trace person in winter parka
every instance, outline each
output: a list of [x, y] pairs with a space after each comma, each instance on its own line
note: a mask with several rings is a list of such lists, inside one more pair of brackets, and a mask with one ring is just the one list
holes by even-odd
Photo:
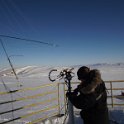
[[107, 104], [107, 97], [106, 88], [104, 83], [102, 79], [101, 80], [101, 75], [99, 71], [100, 70], [95, 69], [91, 70], [87, 67], [86, 66], [82, 66], [77, 72], [77, 74], [78, 78], [81, 82], [73, 92], [69, 93], [67, 91], [66, 95], [71, 102], [76, 108], [81, 109], [80, 115], [83, 120], [84, 124], [109, 124], [109, 120]]

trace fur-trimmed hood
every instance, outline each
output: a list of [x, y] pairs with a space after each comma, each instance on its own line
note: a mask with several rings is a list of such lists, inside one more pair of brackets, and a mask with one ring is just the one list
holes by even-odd
[[94, 69], [89, 72], [88, 82], [87, 80], [88, 84], [87, 86], [82, 88], [80, 91], [81, 92], [84, 94], [89, 94], [95, 91], [96, 87], [100, 84], [102, 83], [101, 75], [99, 71], [100, 70]]

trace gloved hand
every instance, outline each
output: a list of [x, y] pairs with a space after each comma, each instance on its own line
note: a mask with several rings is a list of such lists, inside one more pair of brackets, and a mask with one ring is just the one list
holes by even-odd
[[78, 92], [67, 92], [66, 95], [66, 97], [70, 97], [77, 96]]
[[69, 97], [70, 93], [68, 92], [66, 92], [66, 97]]
[[78, 85], [77, 88], [78, 92], [80, 92], [83, 87], [82, 85]]
[[73, 94], [78, 95], [79, 90], [78, 89], [77, 87], [75, 90], [74, 88]]

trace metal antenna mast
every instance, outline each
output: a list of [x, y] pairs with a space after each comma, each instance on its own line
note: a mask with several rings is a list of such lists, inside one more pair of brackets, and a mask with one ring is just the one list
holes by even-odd
[[18, 77], [16, 73], [12, 63], [9, 57], [4, 45], [1, 39], [0, 40], [1, 44], [4, 51], [6, 55], [8, 61], [10, 65], [15, 76], [18, 81]]

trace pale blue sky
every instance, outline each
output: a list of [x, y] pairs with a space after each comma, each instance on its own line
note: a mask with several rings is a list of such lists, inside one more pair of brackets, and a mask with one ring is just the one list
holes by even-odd
[[[122, 0], [68, 0], [0, 0], [0, 34], [30, 39], [56, 44], [59, 46], [57, 47], [49, 46], [41, 44], [29, 42], [6, 38], [0, 37], [4, 44], [12, 62], [15, 67], [19, 66], [36, 65], [61, 65], [59, 66], [68, 65], [88, 64], [101, 63], [109, 63], [124, 62], [124, 1]], [[8, 61], [5, 57], [5, 54], [3, 50], [0, 45], [0, 55], [1, 57], [0, 68], [9, 67]], [[22, 56], [15, 56], [17, 55], [24, 55]]]

